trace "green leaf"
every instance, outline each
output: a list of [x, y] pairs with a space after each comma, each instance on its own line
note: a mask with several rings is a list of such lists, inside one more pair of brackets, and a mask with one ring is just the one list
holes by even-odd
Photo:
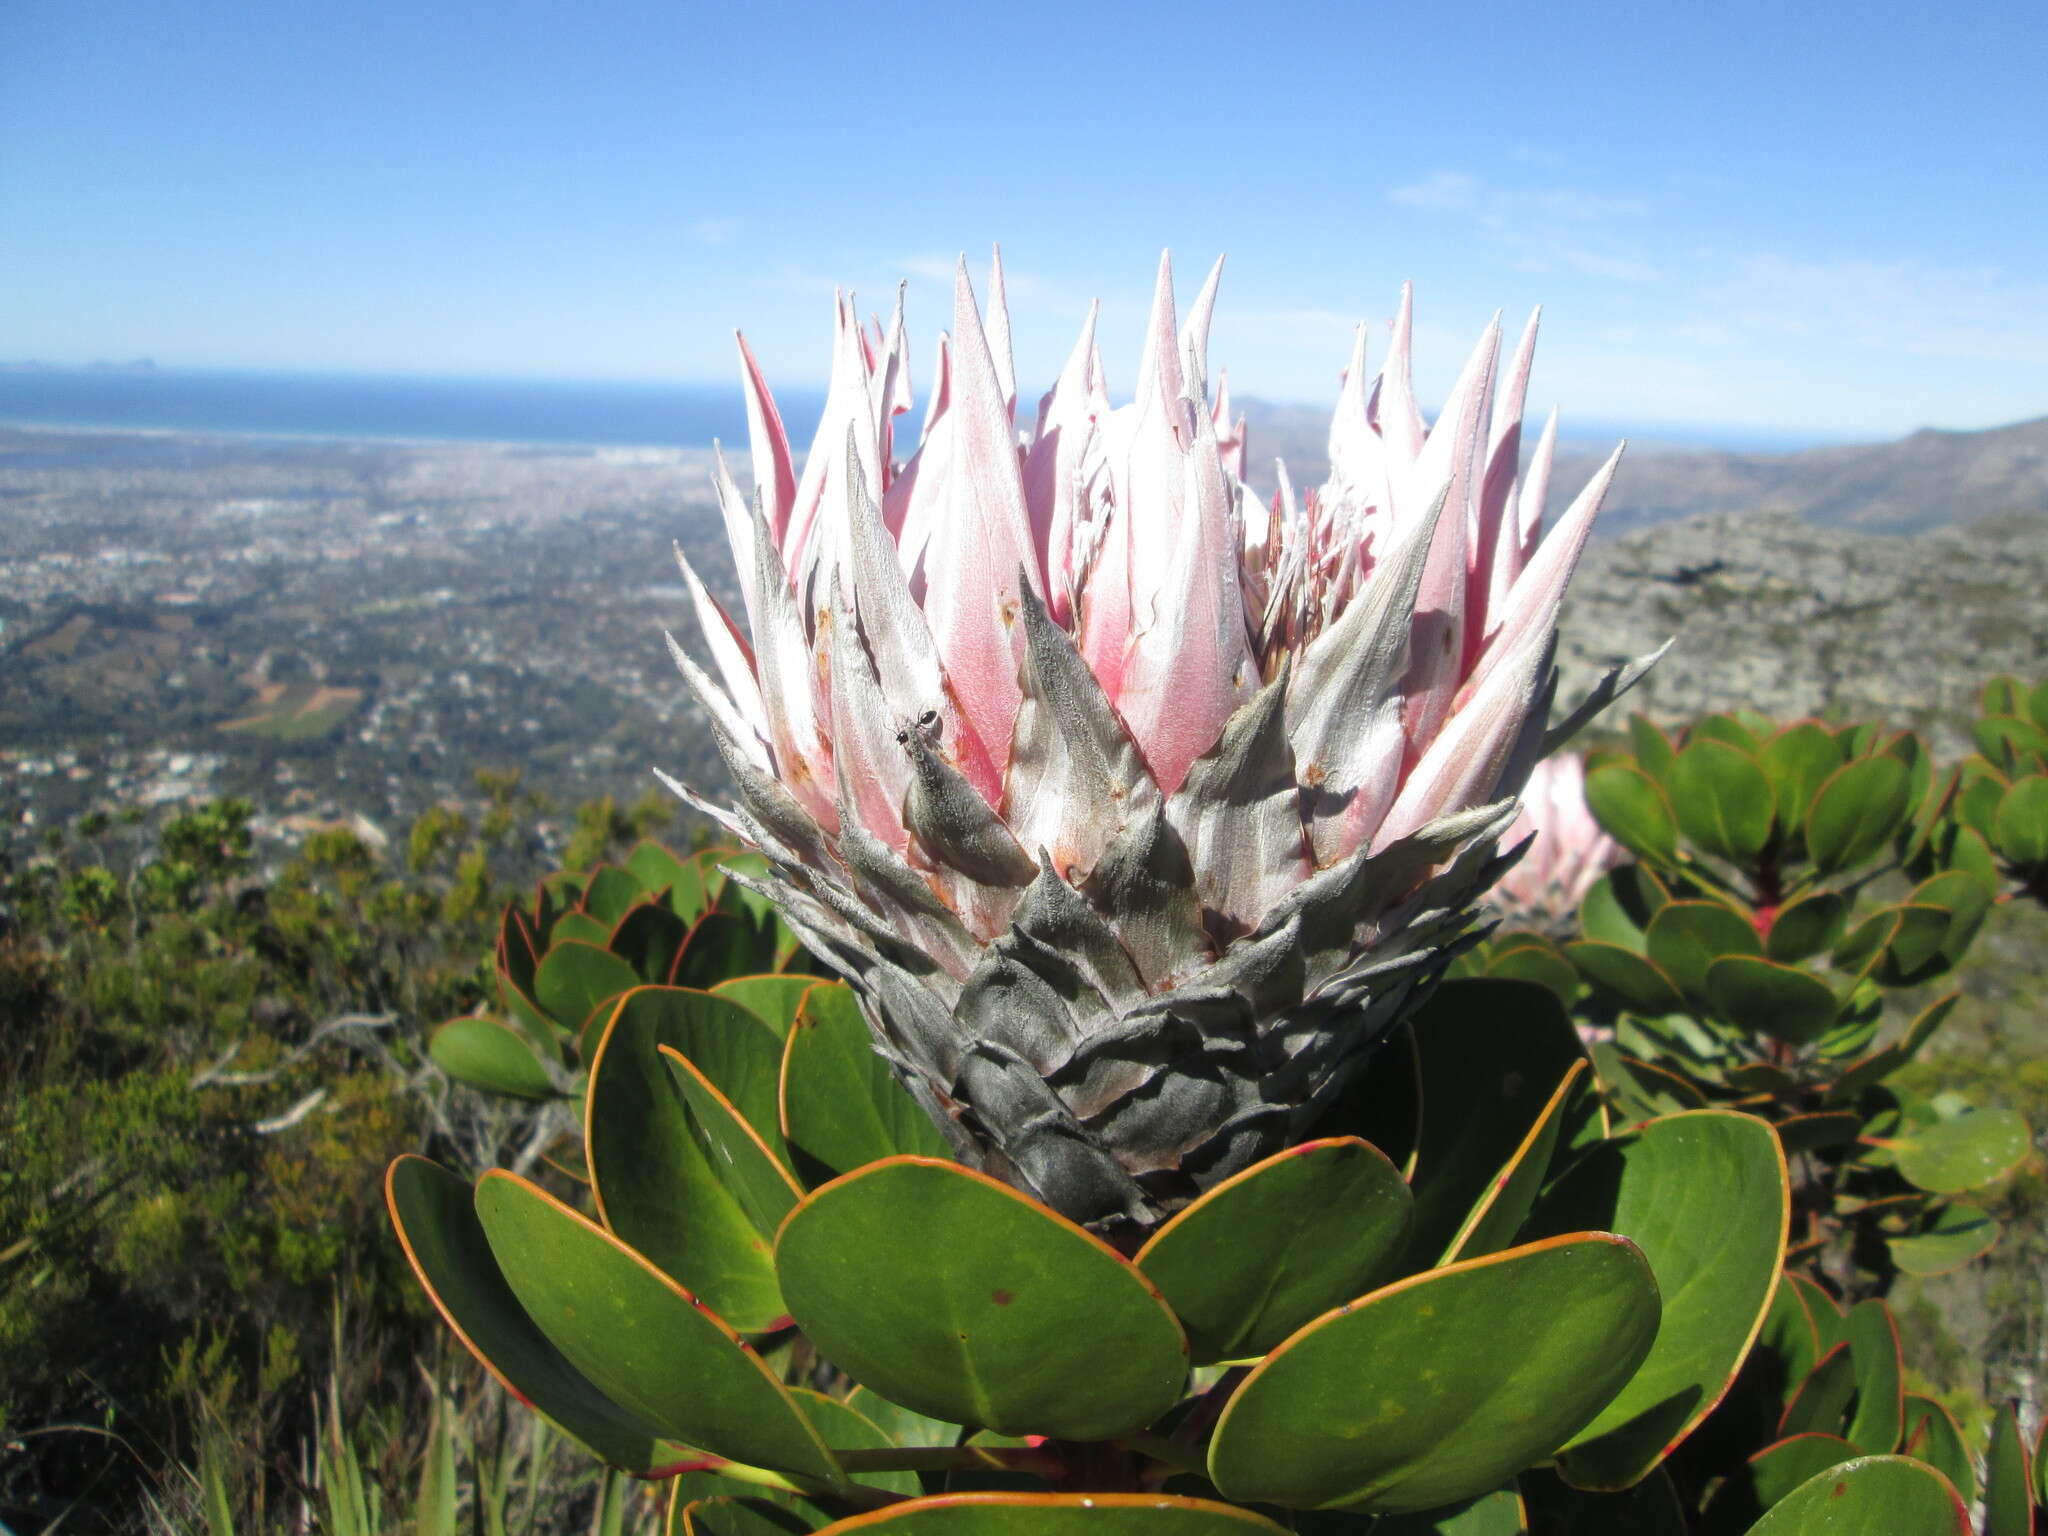
[[2030, 1467], [2027, 1448], [2020, 1432], [2013, 1403], [2005, 1403], [1994, 1414], [1984, 1482], [1985, 1522], [1983, 1536], [2032, 1536], [2033, 1528]]
[[1653, 917], [1645, 938], [1649, 957], [1682, 993], [1700, 996], [1707, 970], [1717, 959], [1732, 955], [1760, 957], [1764, 947], [1753, 926], [1743, 915], [1715, 900], [1688, 900], [1669, 903]]
[[602, 864], [591, 871], [586, 881], [580, 910], [608, 927], [614, 927], [634, 904], [644, 899], [645, 893], [638, 879], [626, 870], [614, 865]]
[[1948, 1481], [1928, 1466], [1902, 1456], [1874, 1456], [1839, 1464], [1802, 1483], [1751, 1527], [1748, 1536], [1874, 1536], [1970, 1536], [1968, 1514]]
[[1404, 1180], [1378, 1149], [1358, 1138], [1329, 1138], [1289, 1148], [1216, 1185], [1158, 1229], [1132, 1260], [1170, 1304], [1187, 1333], [1195, 1365], [1258, 1356], [1333, 1306], [1363, 1294], [1398, 1262], [1412, 1219], [1412, 1202]]
[[1593, 1047], [1592, 1055], [1603, 1086], [1625, 1123], [1636, 1124], [1671, 1114], [1706, 1107], [1705, 1095], [1683, 1076], [1667, 1069], [1624, 1055], [1609, 1041]]
[[707, 989], [714, 995], [739, 1003], [767, 1025], [777, 1037], [786, 1039], [806, 993], [816, 986], [828, 984], [822, 978], [796, 973], [763, 973], [736, 977], [720, 981]]
[[1442, 1257], [1442, 1263], [1477, 1257], [1512, 1245], [1538, 1194], [1564, 1155], [1572, 1149], [1567, 1130], [1574, 1118], [1593, 1111], [1592, 1064], [1584, 1059], [1573, 1063], [1506, 1164], [1483, 1191]]
[[960, 1440], [962, 1426], [914, 1412], [864, 1387], [857, 1386], [846, 1398], [847, 1403], [884, 1431], [890, 1443], [902, 1447], [956, 1446]]
[[957, 1164], [897, 1157], [871, 1165], [812, 1192], [785, 1222], [776, 1246], [777, 1271], [790, 1313], [823, 1354], [860, 1383], [922, 1414], [1011, 1433], [1097, 1440], [1148, 1425], [1176, 1401], [1187, 1376], [1187, 1341], [1164, 1300], [1139, 1272], [1099, 1240], [1022, 1194]]
[[1669, 978], [1653, 962], [1619, 945], [1588, 940], [1565, 945], [1565, 954], [1589, 983], [1613, 997], [1631, 1011], [1653, 1018], [1680, 1011], [1686, 1004]]
[[426, 1294], [460, 1340], [506, 1389], [527, 1403], [563, 1433], [609, 1463], [646, 1472], [673, 1461], [676, 1449], [662, 1444], [657, 1430], [644, 1418], [606, 1397], [535, 1325], [506, 1282], [476, 1214], [469, 1183], [427, 1159], [408, 1155], [395, 1160], [386, 1176], [386, 1197], [392, 1220], [406, 1257]]
[[602, 949], [607, 947], [612, 929], [611, 924], [578, 910], [569, 910], [557, 916], [549, 929], [548, 940], [551, 947], [574, 941]]
[[1845, 1340], [1826, 1346], [1820, 1360], [1793, 1392], [1778, 1426], [1779, 1435], [1787, 1437], [1808, 1432], [1844, 1436], [1857, 1385], [1855, 1363], [1849, 1343]]
[[1903, 1365], [1896, 1322], [1885, 1302], [1872, 1297], [1856, 1304], [1847, 1314], [1846, 1331], [1856, 1376], [1855, 1408], [1846, 1436], [1862, 1452], [1882, 1455], [1900, 1447], [1904, 1428]]
[[1906, 1414], [1905, 1453], [1924, 1461], [1944, 1474], [1967, 1504], [1975, 1504], [1979, 1492], [1975, 1462], [1959, 1425], [1950, 1411], [1936, 1399], [1910, 1393], [1905, 1396]]
[[[1885, 909], [1897, 915], [1898, 925], [1869, 975], [1885, 986], [1911, 985], [1928, 980], [1949, 967], [1942, 954], [1951, 923], [1950, 912], [1940, 907], [1918, 905], [1908, 902]], [[1975, 885], [1974, 876], [1960, 874], [1960, 879]]]
[[2033, 773], [2018, 779], [2000, 801], [1992, 826], [1990, 841], [2000, 857], [2012, 865], [2028, 868], [2048, 863], [2048, 775]]
[[1567, 1007], [1578, 994], [1582, 985], [1577, 971], [1556, 946], [1546, 940], [1535, 940], [1496, 951], [1488, 960], [1485, 975], [1499, 979], [1528, 981], [1543, 987], [1557, 996]]
[[1738, 866], [1748, 867], [1770, 842], [1776, 811], [1776, 794], [1754, 756], [1721, 740], [1691, 741], [1678, 755], [1667, 778], [1670, 801], [1680, 831], [1704, 852]]
[[1937, 1206], [1921, 1229], [1909, 1235], [1890, 1237], [1886, 1242], [1893, 1264], [1903, 1273], [1923, 1278], [1951, 1273], [1964, 1267], [1991, 1250], [2000, 1235], [1999, 1223], [1982, 1207], [1955, 1201]]
[[1773, 960], [1790, 964], [1835, 947], [1844, 936], [1850, 907], [1846, 898], [1837, 892], [1818, 890], [1796, 899], [1778, 910], [1771, 924], [1765, 944], [1765, 955]]
[[1411, 1184], [1415, 1194], [1414, 1220], [1404, 1267], [1412, 1271], [1437, 1262], [1479, 1199], [1543, 1113], [1554, 1089], [1585, 1052], [1575, 1028], [1554, 995], [1529, 983], [1484, 979], [1445, 982], [1413, 1019], [1422, 1068], [1421, 1137]]
[[1884, 1143], [1894, 1155], [1898, 1170], [1911, 1184], [1934, 1193], [1957, 1193], [1987, 1185], [2017, 1166], [2029, 1150], [2029, 1133], [2025, 1122], [2016, 1112], [2005, 1109], [1973, 1109], [1951, 1119], [1914, 1127]]
[[1820, 1350], [1824, 1353], [1843, 1341], [1845, 1334], [1845, 1314], [1840, 1304], [1834, 1297], [1805, 1275], [1788, 1271], [1783, 1279], [1798, 1292], [1816, 1329]]
[[1617, 878], [1621, 871], [1611, 871], [1594, 883], [1581, 905], [1579, 915], [1581, 930], [1586, 939], [1612, 944], [1639, 954], [1644, 953], [1644, 934], [1651, 912], [1640, 907], [1631, 899], [1635, 894], [1633, 883]]
[[764, 1241], [770, 1241], [804, 1192], [786, 1166], [787, 1150], [778, 1129], [764, 1136], [691, 1060], [665, 1044], [659, 1048], [681, 1094], [690, 1124], [707, 1162], [744, 1211]]
[[[895, 1443], [887, 1432], [851, 1403], [842, 1402], [808, 1388], [791, 1387], [791, 1393], [823, 1441], [836, 1453], [843, 1450], [868, 1451], [894, 1448]], [[916, 1497], [923, 1492], [921, 1480], [914, 1470], [858, 1473], [853, 1481], [905, 1497]]]
[[1822, 875], [1856, 868], [1880, 853], [1892, 840], [1911, 812], [1911, 774], [1906, 764], [1892, 756], [1874, 756], [1848, 763], [1828, 779], [1815, 797], [1804, 828], [1808, 855]]
[[534, 1100], [548, 1100], [558, 1095], [551, 1076], [523, 1035], [495, 1019], [475, 1017], [452, 1020], [438, 1027], [430, 1038], [429, 1055], [450, 1078], [486, 1092]]
[[1677, 858], [1677, 820], [1663, 787], [1633, 764], [1619, 763], [1599, 768], [1586, 776], [1585, 791], [1588, 808], [1603, 828], [1630, 852], [1654, 863], [1669, 865]]
[[1524, 1230], [1535, 1237], [1584, 1227], [1615, 1232], [1635, 1242], [1650, 1265], [1664, 1303], [1662, 1325], [1647, 1359], [1613, 1400], [1566, 1444], [1563, 1475], [1577, 1486], [1612, 1489], [1633, 1484], [1690, 1432], [1727, 1392], [1768, 1310], [1778, 1277], [1790, 1207], [1790, 1180], [1776, 1136], [1765, 1121], [1726, 1110], [1696, 1110], [1652, 1121], [1636, 1133], [1602, 1143], [1573, 1166], [1541, 1199]]
[[585, 1139], [600, 1216], [608, 1227], [740, 1329], [766, 1330], [784, 1316], [767, 1241], [709, 1161], [659, 1049], [666, 1045], [684, 1054], [709, 1074], [727, 1096], [772, 1116], [778, 1053], [771, 1031], [735, 1002], [687, 989], [639, 988], [625, 995], [592, 1060], [585, 1110]]
[[773, 934], [746, 912], [709, 911], [699, 916], [689, 933], [672, 972], [672, 984], [708, 989], [721, 982], [771, 969], [775, 960]]
[[594, 943], [570, 940], [554, 944], [540, 963], [535, 976], [534, 999], [556, 1025], [574, 1034], [581, 1032], [601, 1007], [641, 982], [629, 963]]
[[1646, 717], [1639, 713], [1631, 715], [1628, 724], [1629, 741], [1641, 769], [1655, 780], [1662, 782], [1676, 756], [1676, 750], [1667, 736]]
[[1733, 955], [1715, 961], [1706, 969], [1704, 991], [1723, 1018], [1794, 1045], [1809, 1044], [1824, 1035], [1837, 1022], [1838, 1004], [1833, 991], [1824, 981], [1804, 970], [1753, 956]]
[[957, 1493], [901, 1503], [826, 1527], [829, 1536], [976, 1536], [1285, 1536], [1284, 1528], [1255, 1512], [1219, 1502], [1162, 1494], [1106, 1493]]
[[1940, 908], [1949, 914], [1949, 920], [1939, 946], [1945, 969], [1959, 963], [1975, 939], [1993, 904], [1994, 891], [1973, 873], [1958, 869], [1936, 875], [1918, 886], [1908, 899], [1912, 905]]
[[639, 981], [655, 984], [666, 983], [689, 933], [688, 924], [668, 908], [651, 901], [644, 901], [626, 911], [608, 938], [605, 948], [629, 963]]
[[1788, 1389], [1805, 1379], [1817, 1363], [1820, 1355], [1820, 1335], [1807, 1303], [1798, 1286], [1781, 1274], [1749, 1363], [1756, 1364], [1758, 1354], [1767, 1352], [1776, 1365], [1776, 1378], [1771, 1390]]
[[1744, 1464], [1732, 1470], [1713, 1494], [1702, 1516], [1702, 1536], [1738, 1536], [1763, 1514], [1809, 1480], [1834, 1467], [1856, 1459], [1861, 1453], [1846, 1440], [1832, 1434], [1804, 1433], [1781, 1439], [1750, 1456]]
[[1227, 1498], [1305, 1508], [1351, 1508], [1376, 1514], [1427, 1510], [1485, 1493], [1562, 1445], [1635, 1373], [1657, 1333], [1659, 1304], [1648, 1264], [1632, 1243], [1606, 1233], [1587, 1233], [1548, 1240], [1410, 1277], [1336, 1310], [1297, 1333], [1253, 1369], [1226, 1405], [1209, 1448], [1209, 1477]]
[[724, 1321], [631, 1249], [535, 1186], [503, 1170], [491, 1170], [478, 1182], [476, 1213], [508, 1284], [530, 1317], [572, 1364], [607, 1396], [673, 1439], [749, 1465], [770, 1468], [836, 1486], [843, 1477], [808, 1419], [775, 1375]]
[[1728, 744], [1751, 758], [1758, 754], [1763, 744], [1755, 733], [1730, 714], [1718, 713], [1704, 716], [1693, 722], [1686, 732], [1687, 744], [1700, 741], [1715, 741]]
[[842, 984], [817, 984], [807, 990], [785, 1044], [780, 1083], [780, 1122], [798, 1172], [814, 1184], [890, 1156], [913, 1154], [941, 1158], [951, 1155], [943, 1134], [873, 1048], [872, 1035], [851, 989]]
[[1757, 758], [1775, 790], [1780, 823], [1786, 828], [1803, 829], [1807, 815], [1823, 783], [1844, 764], [1840, 747], [1827, 730], [1808, 720], [1788, 726], [1763, 746]]
[[623, 866], [636, 880], [643, 891], [651, 895], [667, 891], [667, 906], [687, 923], [693, 920], [705, 902], [703, 878], [696, 867], [652, 840], [643, 840], [632, 849]]
[[1456, 1504], [1418, 1513], [1384, 1516], [1372, 1524], [1369, 1536], [1526, 1536], [1529, 1518], [1520, 1492], [1511, 1485]]
[[2020, 771], [2048, 756], [2048, 733], [2030, 720], [2008, 715], [1982, 718], [1974, 723], [1972, 729], [1973, 739], [1984, 757], [2007, 772]]
[[1978, 711], [1984, 715], [2012, 715], [2020, 713], [2024, 707], [2024, 690], [2017, 679], [2009, 675], [2000, 675], [1987, 680], [1980, 686], [1978, 697]]

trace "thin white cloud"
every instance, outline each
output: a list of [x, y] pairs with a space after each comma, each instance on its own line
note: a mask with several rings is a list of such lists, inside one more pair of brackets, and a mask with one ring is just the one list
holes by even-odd
[[1708, 289], [1704, 309], [1732, 327], [1923, 357], [2048, 364], [2048, 283], [2023, 279], [1995, 267], [1943, 267], [1912, 260], [1880, 261], [1860, 258], [1826, 261], [1759, 253], [1739, 262], [1733, 277]]
[[1655, 266], [1627, 248], [1613, 227], [1641, 217], [1649, 209], [1641, 199], [1615, 197], [1571, 187], [1501, 187], [1464, 172], [1438, 171], [1418, 182], [1395, 187], [1386, 195], [1396, 205], [1466, 219], [1498, 247], [1518, 270], [1534, 272], [1564, 271], [1608, 281], [1637, 284], [1654, 282], [1659, 274]]

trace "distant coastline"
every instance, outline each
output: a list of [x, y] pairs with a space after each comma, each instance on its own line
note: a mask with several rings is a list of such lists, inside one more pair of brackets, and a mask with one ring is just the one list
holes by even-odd
[[[743, 445], [748, 437], [743, 397], [736, 386], [248, 372], [117, 366], [78, 369], [12, 364], [0, 369], [0, 426], [90, 432], [135, 432], [401, 443], [455, 442], [617, 448], [702, 448], [716, 440]], [[781, 402], [802, 447], [809, 443], [803, 423], [822, 410], [822, 392], [790, 389]]]
[[[0, 426], [407, 443], [456, 442], [616, 448], [702, 448], [716, 440], [744, 445], [747, 435], [743, 395], [737, 385], [208, 370], [165, 367], [146, 360], [74, 366], [0, 360]], [[1564, 442], [1606, 448], [1625, 435], [1640, 451], [1713, 449], [1781, 452], [1839, 442], [1841, 438], [1754, 428], [1566, 420]], [[1256, 453], [1321, 445], [1330, 408], [1246, 400], [1255, 430], [1268, 446]], [[799, 454], [806, 449], [824, 399], [821, 389], [778, 390], [778, 402]]]

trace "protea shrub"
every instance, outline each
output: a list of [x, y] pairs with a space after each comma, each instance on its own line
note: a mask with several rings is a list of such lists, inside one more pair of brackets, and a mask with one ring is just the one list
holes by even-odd
[[[965, 1160], [1104, 1233], [1143, 1231], [1205, 1189], [1298, 1138], [1466, 943], [1518, 790], [1562, 733], [1550, 727], [1558, 608], [1615, 466], [1611, 459], [1556, 520], [1546, 518], [1555, 417], [1521, 465], [1534, 317], [1504, 367], [1501, 328], [1489, 325], [1433, 424], [1414, 393], [1407, 292], [1377, 375], [1361, 327], [1331, 425], [1329, 481], [1299, 496], [1282, 475], [1270, 504], [1244, 488], [1245, 432], [1208, 381], [1206, 345], [1220, 262], [1182, 325], [1163, 258], [1130, 403], [1111, 407], [1091, 312], [1061, 374], [1021, 433], [999, 259], [983, 315], [962, 263], [917, 446], [900, 457], [897, 419], [911, 408], [910, 357], [901, 300], [887, 329], [838, 301], [830, 394], [802, 471], [766, 381], [741, 340], [753, 448], [751, 501], [720, 460], [717, 488], [740, 580], [737, 618], [683, 562], [712, 669], [674, 648], [739, 792], [730, 810], [676, 787], [771, 860], [762, 888], [811, 950], [853, 982], [882, 1054]], [[1608, 677], [1580, 717], [1627, 683]]]

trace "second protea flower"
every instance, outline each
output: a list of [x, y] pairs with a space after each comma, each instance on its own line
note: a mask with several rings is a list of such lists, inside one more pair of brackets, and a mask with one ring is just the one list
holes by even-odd
[[1623, 860], [1623, 852], [1593, 816], [1586, 802], [1584, 763], [1579, 756], [1562, 753], [1539, 762], [1521, 791], [1521, 811], [1500, 841], [1508, 848], [1528, 844], [1516, 863], [1500, 877], [1490, 893], [1490, 902], [1510, 923], [1563, 937], [1575, 931], [1578, 907], [1601, 876]]
[[1545, 529], [1554, 419], [1521, 473], [1521, 418], [1535, 332], [1533, 318], [1503, 375], [1499, 325], [1488, 328], [1433, 425], [1413, 395], [1406, 296], [1379, 376], [1368, 378], [1362, 327], [1331, 430], [1329, 484], [1262, 505], [1243, 488], [1244, 433], [1204, 377], [1214, 272], [1182, 327], [1163, 259], [1132, 402], [1112, 409], [1090, 319], [1021, 439], [999, 263], [983, 320], [962, 264], [916, 451], [898, 462], [896, 421], [912, 404], [902, 304], [885, 330], [840, 301], [830, 396], [800, 475], [773, 400], [743, 342], [755, 492], [750, 504], [720, 464], [718, 490], [740, 577], [744, 629], [684, 566], [718, 681], [676, 650], [739, 790], [737, 809], [705, 808], [764, 851], [778, 871], [765, 888], [790, 923], [860, 991], [881, 1052], [967, 1159], [1099, 1229], [1147, 1223], [1300, 1134], [1459, 949], [1520, 787], [1545, 749], [1557, 612], [1614, 461]]

